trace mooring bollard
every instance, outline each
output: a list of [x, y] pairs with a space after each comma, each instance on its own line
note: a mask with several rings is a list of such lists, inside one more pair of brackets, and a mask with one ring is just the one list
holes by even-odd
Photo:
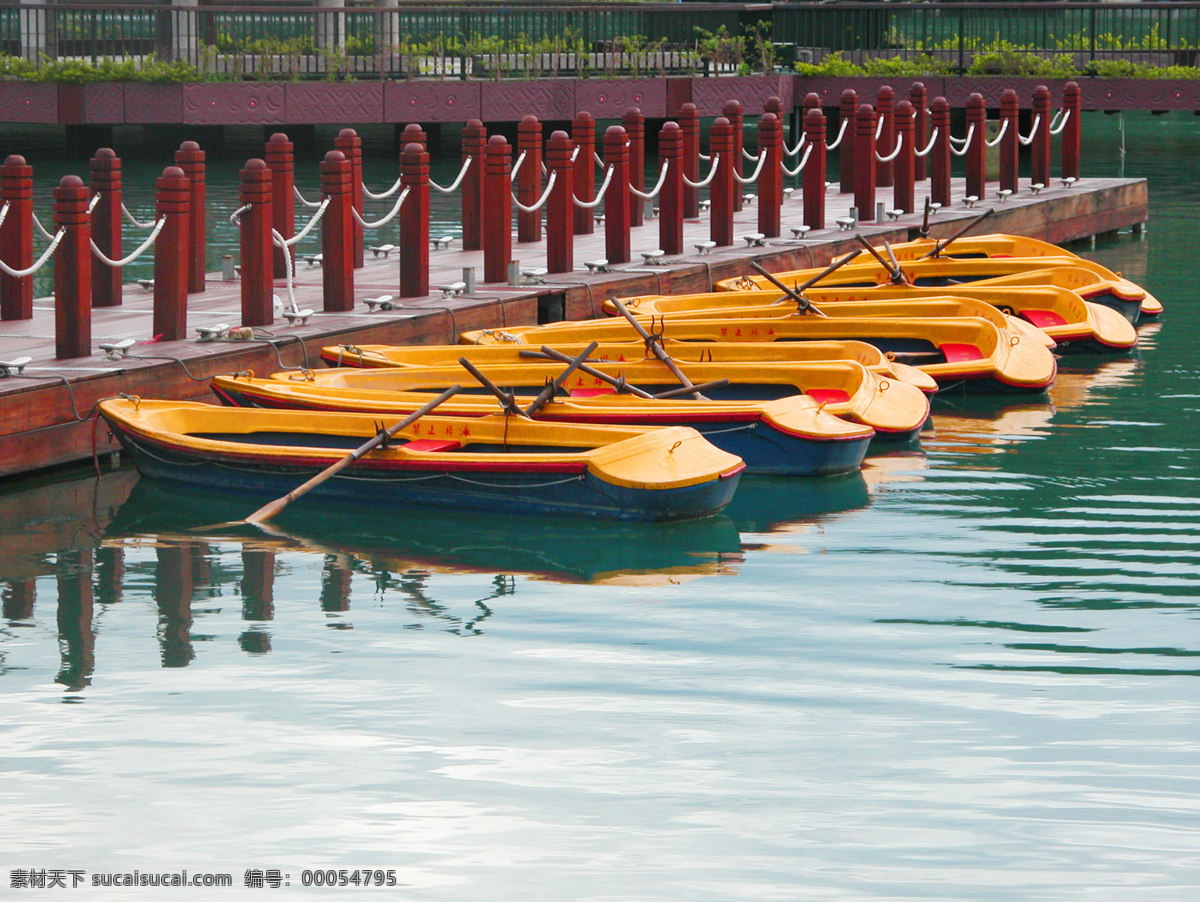
[[[343, 128], [333, 142], [335, 149], [342, 152], [351, 165], [350, 197], [353, 208], [361, 215], [364, 209], [363, 181], [362, 176], [362, 140], [353, 128]], [[354, 268], [361, 268], [364, 264], [365, 247], [363, 227], [352, 216], [351, 225], [353, 240], [352, 260]]]
[[478, 250], [482, 248], [481, 229], [484, 150], [487, 140], [487, 131], [479, 119], [469, 119], [461, 131], [462, 157], [464, 162], [469, 159], [471, 163], [464, 176], [461, 191], [463, 239], [463, 250]]
[[566, 131], [554, 131], [546, 145], [546, 161], [549, 177], [554, 177], [554, 184], [547, 202], [547, 268], [550, 273], [570, 273], [573, 269], [573, 221], [574, 215], [573, 190], [573, 179], [574, 165], [571, 159], [575, 147]]
[[1052, 120], [1050, 90], [1044, 85], [1039, 85], [1033, 90], [1032, 105], [1033, 120], [1035, 129], [1031, 144], [1031, 184], [1049, 186], [1051, 143], [1050, 127]]
[[[542, 125], [535, 115], [525, 115], [519, 124], [517, 150], [518, 157], [525, 156], [517, 175], [517, 198], [523, 205], [530, 206], [537, 202], [542, 192]], [[520, 243], [541, 241], [541, 209], [530, 212], [518, 209], [517, 218], [518, 232], [517, 239]]]
[[[839, 144], [839, 193], [854, 193], [856, 184], [855, 174], [857, 127], [857, 119], [858, 101], [856, 91], [847, 88], [841, 95], [839, 110], [839, 133], [841, 137]], [[840, 129], [842, 122], [846, 123], [845, 130]]]
[[205, 153], [195, 141], [185, 141], [175, 153], [175, 161], [189, 179], [190, 193], [189, 253], [188, 264], [188, 293], [205, 292], [206, 258], [206, 175]]
[[[122, 257], [122, 169], [120, 160], [111, 148], [100, 148], [89, 162], [92, 190], [98, 197], [90, 222], [91, 239], [106, 257], [116, 260]], [[94, 307], [120, 306], [123, 296], [123, 280], [121, 268], [95, 264], [92, 268], [91, 302]]]
[[[631, 107], [623, 114], [622, 121], [629, 143], [629, 186], [644, 191], [645, 147], [645, 118], [639, 108]], [[626, 194], [630, 196], [630, 226], [641, 226], [644, 222], [644, 206], [641, 200], [626, 189]]]
[[1061, 177], [1065, 179], [1071, 178], [1078, 179], [1080, 175], [1081, 129], [1081, 90], [1076, 82], [1072, 81], [1065, 84], [1063, 96], [1063, 107], [1066, 120], [1062, 125], [1061, 149]]
[[679, 254], [683, 252], [683, 140], [682, 129], [678, 123], [668, 121], [660, 128], [659, 151], [660, 164], [667, 167], [660, 193], [659, 240], [660, 248], [667, 254]]
[[54, 257], [55, 337], [56, 359], [86, 357], [91, 355], [92, 260], [90, 219], [87, 208], [90, 201], [90, 191], [78, 176], [69, 175], [63, 177], [54, 191], [54, 224], [65, 232]]
[[1000, 120], [1003, 131], [999, 146], [999, 175], [1000, 189], [1010, 191], [1015, 193], [1018, 189], [1019, 119], [1019, 103], [1016, 90], [1006, 89], [1001, 92], [1000, 103]]
[[[274, 133], [265, 146], [265, 161], [271, 173], [272, 197], [272, 221], [274, 230], [285, 240], [292, 238], [294, 234], [295, 201], [294, 178], [294, 145], [284, 133]], [[294, 247], [273, 247], [273, 275], [277, 278], [285, 278], [287, 270], [286, 254], [291, 257], [293, 269], [295, 264]]]
[[807, 110], [804, 124], [806, 139], [806, 150], [810, 155], [802, 174], [803, 184], [803, 224], [814, 230], [825, 229], [825, 217], [826, 127], [825, 118], [820, 107]]
[[153, 335], [167, 341], [183, 340], [187, 332], [188, 236], [190, 225], [190, 185], [182, 169], [176, 166], [169, 166], [156, 181], [156, 213], [166, 221], [155, 243], [154, 264], [154, 284]]
[[760, 118], [758, 129], [758, 142], [760, 158], [765, 154], [757, 182], [758, 204], [758, 230], [765, 238], [778, 237], [781, 232], [782, 180], [782, 121], [775, 114], [767, 112]]
[[239, 221], [241, 268], [240, 288], [242, 325], [253, 326], [265, 326], [274, 322], [273, 298], [273, 278], [274, 256], [272, 233], [274, 219], [272, 171], [263, 159], [250, 159], [240, 172], [239, 205], [244, 208]]
[[[21, 155], [10, 155], [0, 167], [0, 204], [8, 202], [8, 213], [0, 229], [0, 256], [10, 268], [21, 270], [31, 268], [33, 261], [33, 231], [32, 214], [33, 169]], [[32, 318], [33, 276], [15, 277], [0, 271], [0, 320], [22, 320]]]
[[969, 139], [966, 147], [965, 164], [965, 192], [967, 196], [975, 196], [982, 199], [986, 193], [986, 134], [985, 130], [987, 114], [984, 98], [979, 93], [972, 93], [968, 98], [966, 109], [966, 118]]
[[322, 198], [330, 201], [321, 220], [322, 270], [324, 312], [347, 312], [354, 308], [354, 259], [353, 255], [354, 227], [352, 212], [352, 164], [342, 151], [328, 151], [319, 166]]
[[606, 168], [612, 167], [612, 175], [604, 198], [605, 220], [605, 254], [610, 263], [625, 263], [630, 261], [630, 218], [631, 194], [628, 189], [629, 177], [629, 152], [626, 133], [622, 126], [614, 125], [607, 128], [604, 137], [604, 160]]
[[933, 100], [931, 108], [931, 126], [937, 136], [930, 154], [930, 194], [931, 202], [947, 208], [951, 203], [951, 114], [949, 102], [943, 97], [939, 96]]
[[710, 153], [717, 170], [710, 187], [710, 239], [718, 246], [728, 246], [734, 243], [734, 196], [736, 192], [733, 170], [734, 140], [732, 124], [724, 117], [719, 117], [714, 120], [709, 133], [709, 143]]
[[[741, 103], [735, 99], [724, 102], [721, 115], [729, 121], [732, 129], [734, 146], [732, 151], [733, 159], [733, 172], [738, 176], [743, 176], [743, 154], [745, 145], [744, 136], [744, 111]], [[734, 212], [741, 211], [743, 207], [742, 193], [738, 187], [740, 185], [735, 176], [733, 193]]]
[[915, 149], [915, 120], [911, 102], [903, 99], [895, 107], [895, 139], [898, 143], [898, 151], [893, 164], [893, 208], [909, 213], [915, 210]]
[[[590, 202], [595, 196], [594, 160], [595, 150], [595, 122], [590, 113], [585, 111], [577, 114], [572, 123], [571, 137], [576, 147], [576, 154], [574, 176], [574, 188], [576, 197], [581, 201]], [[577, 207], [574, 211], [574, 231], [576, 235], [591, 234], [595, 231], [592, 209]]]
[[429, 294], [429, 268], [430, 246], [429, 236], [430, 190], [430, 156], [424, 144], [413, 142], [405, 146], [400, 157], [402, 191], [408, 192], [400, 211], [400, 233], [402, 237], [399, 250], [400, 272], [399, 298], [423, 297]]
[[[895, 120], [895, 91], [891, 86], [885, 85], [878, 88], [877, 95], [876, 112], [878, 116], [876, 150], [879, 155], [889, 157], [895, 148], [896, 135]], [[894, 169], [893, 160], [888, 159], [876, 161], [876, 187], [885, 188], [894, 186]]]
[[870, 104], [861, 104], [858, 109], [854, 125], [855, 131], [855, 172], [854, 205], [859, 210], [859, 221], [873, 221], [875, 214], [876, 162], [876, 147], [875, 132], [877, 124], [875, 111]]
[[[511, 162], [510, 146], [503, 135], [494, 135], [489, 138], [485, 151], [484, 174], [483, 225], [484, 277], [485, 282], [506, 282], [508, 266], [512, 255], [512, 237]], [[595, 164], [589, 155], [587, 161], [589, 168]], [[588, 215], [589, 223], [591, 219], [591, 210], [584, 210]]]
[[[914, 117], [913, 139], [917, 150], [924, 150], [928, 145], [930, 135], [928, 101], [928, 95], [926, 87], [922, 82], [913, 82], [909, 90], [909, 101], [913, 109]], [[927, 177], [927, 170], [924, 156], [914, 156], [914, 181], [925, 181]]]

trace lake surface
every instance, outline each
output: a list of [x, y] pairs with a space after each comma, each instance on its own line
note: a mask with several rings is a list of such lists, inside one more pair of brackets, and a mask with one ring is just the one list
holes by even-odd
[[[229, 872], [232, 889], [182, 891], [194, 898], [362, 894], [420, 900], [1190, 900], [1200, 889], [1200, 376], [1197, 248], [1199, 119], [1126, 115], [1124, 158], [1119, 117], [1087, 116], [1084, 174], [1149, 176], [1153, 214], [1144, 240], [1125, 234], [1082, 252], [1146, 285], [1167, 307], [1129, 357], [1064, 357], [1059, 381], [1045, 399], [943, 398], [918, 450], [871, 459], [861, 475], [839, 480], [746, 480], [732, 508], [717, 519], [659, 527], [613, 526], [424, 511], [384, 514], [295, 506], [279, 519], [277, 535], [210, 527], [258, 506], [166, 490], [119, 470], [0, 494], [2, 617], [0, 621], [0, 897], [14, 869], [77, 869], [86, 873]], [[397, 889], [303, 889], [306, 871], [392, 869]], [[129, 890], [88, 887], [71, 898], [130, 898]], [[291, 886], [246, 889], [253, 868]], [[140, 898], [177, 898], [179, 891], [144, 889]]]

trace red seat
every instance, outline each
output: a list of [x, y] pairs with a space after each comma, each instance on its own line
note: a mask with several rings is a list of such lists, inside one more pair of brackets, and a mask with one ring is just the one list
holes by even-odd
[[977, 346], [963, 343], [944, 343], [940, 347], [946, 361], [951, 363], [982, 359], [984, 355]]
[[569, 393], [570, 397], [585, 398], [595, 397], [614, 393], [613, 387], [587, 388], [578, 387], [570, 389]]
[[1063, 317], [1054, 311], [1033, 309], [1021, 310], [1020, 316], [1037, 327], [1042, 328], [1065, 325], [1066, 321]]
[[836, 403], [844, 403], [850, 400], [850, 396], [846, 391], [838, 389], [825, 389], [815, 388], [807, 391], [806, 394], [821, 403], [827, 404]]
[[462, 443], [456, 440], [444, 439], [418, 439], [407, 442], [403, 447], [408, 450], [426, 452], [438, 452], [455, 450], [462, 447]]

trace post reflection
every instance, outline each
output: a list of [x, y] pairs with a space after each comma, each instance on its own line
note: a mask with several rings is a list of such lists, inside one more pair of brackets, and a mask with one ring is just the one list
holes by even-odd
[[158, 634], [162, 666], [167, 667], [185, 667], [195, 658], [190, 632], [193, 620], [191, 606], [195, 591], [194, 572], [201, 545], [193, 541], [181, 540], [174, 542], [162, 542], [156, 546], [156, 563], [153, 593], [159, 612]]
[[58, 555], [57, 587], [58, 591], [57, 620], [61, 662], [56, 681], [72, 690], [78, 690], [90, 685], [95, 665], [93, 619], [94, 600], [92, 583], [93, 569], [93, 550], [87, 549], [62, 552]]
[[[242, 555], [243, 571], [241, 583], [242, 603], [242, 620], [266, 622], [274, 619], [274, 589], [276, 552], [256, 547], [243, 546]], [[243, 651], [252, 654], [265, 654], [271, 650], [271, 633], [264, 628], [252, 626], [240, 634], [238, 642]]]

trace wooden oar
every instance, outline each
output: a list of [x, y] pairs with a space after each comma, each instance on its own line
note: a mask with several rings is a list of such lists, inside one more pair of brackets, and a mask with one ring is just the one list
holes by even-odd
[[886, 261], [862, 234], [856, 234], [856, 238], [870, 253], [881, 266], [888, 271], [890, 279], [893, 284], [902, 284], [907, 282], [903, 272], [891, 253], [890, 246], [885, 245], [892, 262]]
[[[580, 371], [599, 379], [612, 386], [619, 391], [627, 391], [640, 398], [651, 399], [656, 396], [628, 383], [623, 377], [615, 377], [582, 363], [577, 367]], [[529, 356], [536, 355], [544, 359], [552, 359], [570, 363], [572, 358], [565, 354], [547, 346], [543, 346], [539, 352], [532, 352], [520, 351], [521, 356]]]
[[459, 362], [478, 382], [494, 394], [499, 401], [505, 414], [509, 415], [521, 413], [516, 404], [514, 395], [501, 389], [488, 377], [483, 373], [466, 357], [460, 357]]
[[610, 294], [610, 298], [619, 311], [630, 323], [646, 343], [647, 348], [651, 350], [660, 361], [662, 361], [683, 386], [688, 389], [696, 398], [706, 400], [665, 350], [657, 338], [650, 335], [636, 318], [626, 307], [619, 297]]
[[356, 449], [284, 496], [268, 503], [246, 518], [245, 523], [258, 526], [274, 517], [295, 500], [317, 487], [426, 414], [461, 390], [459, 385], [453, 385], [436, 398], [427, 403], [392, 426], [381, 431]]
[[573, 359], [564, 371], [546, 385], [524, 412], [526, 416], [531, 417], [555, 395], [562, 384], [575, 369], [579, 368], [599, 344], [593, 340], [580, 355]]
[[823, 271], [796, 288], [790, 288], [754, 260], [749, 261], [749, 265], [763, 276], [776, 287], [783, 291], [798, 305], [798, 309], [802, 312], [810, 311], [819, 316], [827, 315], [822, 311], [807, 298], [803, 296], [803, 292], [861, 254], [857, 249], [850, 252], [843, 258], [832, 263]]
[[692, 393], [697, 391], [701, 391], [724, 387], [729, 385], [730, 381], [727, 377], [686, 387], [682, 387], [655, 394], [651, 396], [655, 399], [669, 399]]
[[970, 221], [949, 237], [938, 241], [933, 249], [925, 254], [920, 259], [935, 258], [939, 256], [945, 248], [958, 238], [974, 228], [996, 212], [995, 208], [990, 208]]
[[929, 233], [930, 225], [930, 219], [932, 212], [932, 200], [930, 196], [926, 196], [925, 200], [922, 226], [920, 227], [919, 232], [922, 238], [927, 238]]

